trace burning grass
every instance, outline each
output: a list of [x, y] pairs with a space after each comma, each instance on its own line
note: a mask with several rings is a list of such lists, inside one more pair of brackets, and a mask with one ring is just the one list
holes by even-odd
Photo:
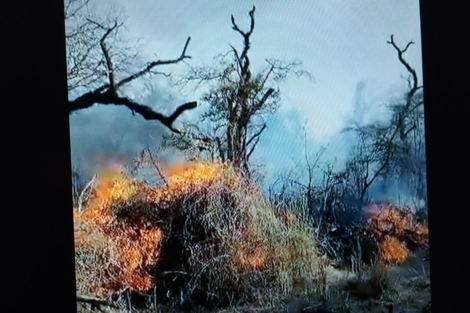
[[320, 268], [314, 232], [295, 211], [278, 211], [263, 195], [255, 184], [241, 176], [230, 166], [217, 163], [198, 162], [188, 167], [179, 166], [170, 170], [166, 185], [158, 187], [136, 182], [129, 177], [115, 172], [100, 176], [95, 198], [79, 218], [88, 228], [83, 237], [102, 238], [94, 241], [81, 240], [77, 244], [77, 282], [82, 292], [98, 296], [109, 296], [119, 294], [126, 290], [145, 292], [157, 285], [160, 293], [183, 304], [193, 305], [197, 297], [202, 304], [210, 303], [219, 306], [248, 303], [255, 304], [265, 307], [275, 304], [277, 296], [295, 293], [294, 282], [300, 280], [309, 282], [302, 292], [317, 291], [319, 287]]
[[381, 261], [387, 264], [397, 264], [402, 262], [406, 260], [409, 256], [409, 251], [404, 244], [395, 237], [386, 236], [380, 243], [379, 252], [379, 257]]
[[421, 248], [428, 248], [429, 237], [428, 236], [428, 226], [424, 223], [418, 222], [410, 210], [397, 208], [388, 204], [380, 205], [371, 204], [369, 208], [369, 216], [363, 228], [365, 236], [373, 240], [378, 245], [378, 255], [380, 261], [390, 265], [397, 264], [402, 262], [409, 258], [411, 251]]

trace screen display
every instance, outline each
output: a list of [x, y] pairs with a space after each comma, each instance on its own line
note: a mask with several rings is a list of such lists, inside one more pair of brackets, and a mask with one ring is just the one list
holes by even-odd
[[430, 280], [422, 60], [419, 2], [339, 1], [228, 1], [64, 0], [65, 16], [74, 210], [77, 305], [79, 312], [308, 312], [430, 312]]

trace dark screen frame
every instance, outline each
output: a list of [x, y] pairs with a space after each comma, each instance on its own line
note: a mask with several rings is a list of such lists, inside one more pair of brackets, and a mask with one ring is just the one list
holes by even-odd
[[[8, 292], [2, 295], [1, 312], [33, 312], [43, 308], [50, 313], [76, 312], [73, 227], [69, 121], [68, 117], [64, 19], [63, 0], [37, 1], [23, 1], [3, 3], [1, 25], [1, 69], [2, 129], [1, 176], [3, 180], [1, 209], [2, 213], [3, 251], [3, 289]], [[463, 170], [468, 164], [468, 122], [465, 115], [468, 98], [465, 93], [469, 85], [468, 51], [465, 45], [470, 37], [468, 1], [463, 0], [445, 4], [435, 1], [420, 1], [421, 12], [426, 140], [427, 152], [432, 298], [433, 312], [464, 312], [463, 306], [465, 286], [462, 277], [468, 266], [463, 264], [467, 235], [464, 215], [468, 209], [468, 201], [464, 201], [468, 190], [468, 179]]]

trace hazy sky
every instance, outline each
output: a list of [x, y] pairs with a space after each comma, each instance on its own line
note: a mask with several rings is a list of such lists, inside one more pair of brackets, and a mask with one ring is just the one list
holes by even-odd
[[[396, 1], [362, 0], [294, 1], [197, 0], [171, 1], [142, 0], [99, 0], [89, 9], [100, 15], [113, 7], [122, 10], [127, 17], [126, 26], [128, 31], [123, 34], [128, 40], [140, 39], [140, 55], [142, 60], [167, 59], [179, 56], [188, 36], [192, 38], [186, 53], [193, 57], [187, 62], [192, 65], [215, 65], [213, 57], [230, 49], [229, 44], [242, 48], [242, 37], [231, 28], [231, 13], [241, 29], [248, 30], [250, 21], [248, 13], [255, 4], [255, 29], [251, 39], [252, 44], [249, 54], [254, 71], [265, 66], [265, 58], [276, 58], [287, 61], [296, 59], [303, 60], [303, 68], [313, 75], [314, 81], [292, 77], [281, 85], [282, 104], [279, 113], [268, 121], [268, 127], [254, 157], [267, 164], [267, 169], [273, 176], [284, 172], [303, 158], [303, 139], [298, 136], [299, 129], [308, 122], [309, 146], [313, 154], [321, 146], [330, 144], [325, 158], [344, 157], [347, 151], [348, 137], [338, 133], [352, 118], [366, 122], [384, 115], [379, 105], [404, 91], [407, 82], [400, 77], [409, 75], [397, 59], [397, 52], [386, 42], [393, 33], [396, 43], [403, 48], [412, 39], [415, 43], [404, 56], [417, 71], [421, 83], [422, 72], [419, 4], [418, 0]], [[128, 155], [149, 143], [157, 143], [162, 130], [158, 123], [143, 121], [141, 117], [133, 116], [123, 108], [104, 107], [90, 109], [71, 116], [72, 154], [82, 165], [91, 153], [106, 149], [110, 154], [117, 149]], [[178, 94], [174, 89], [169, 96], [161, 79], [157, 77], [150, 88], [134, 88], [132, 95], [138, 100], [170, 113], [176, 104], [199, 99], [202, 90], [195, 91], [188, 89]], [[183, 74], [189, 68], [182, 64], [165, 68], [177, 75]], [[186, 119], [192, 118], [202, 111], [197, 110], [185, 114]], [[115, 146], [112, 145], [113, 135], [117, 137]]]

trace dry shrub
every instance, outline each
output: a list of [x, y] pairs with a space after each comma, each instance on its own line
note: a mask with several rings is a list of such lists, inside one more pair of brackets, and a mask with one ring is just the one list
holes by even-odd
[[166, 295], [181, 298], [181, 302], [190, 303], [196, 298], [205, 303], [217, 303], [221, 305], [250, 302], [264, 306], [275, 304], [275, 295], [294, 293], [293, 282], [301, 279], [310, 283], [304, 290], [315, 290], [319, 277], [319, 261], [313, 229], [294, 211], [286, 211], [283, 218], [279, 218], [278, 210], [264, 197], [256, 184], [240, 175], [230, 166], [218, 163], [197, 162], [191, 166], [173, 168], [165, 186], [155, 187], [133, 181], [124, 175], [108, 179], [102, 177], [98, 188], [97, 197], [81, 218], [109, 239], [99, 252], [102, 259], [101, 263], [91, 264], [83, 256], [81, 262], [90, 268], [95, 266], [100, 268], [88, 272], [96, 276], [81, 280], [82, 284], [93, 286], [92, 294], [111, 295], [127, 289], [142, 291], [148, 290], [155, 284], [164, 284], [165, 288], [157, 288]]
[[409, 256], [411, 251], [421, 248], [428, 248], [428, 227], [425, 223], [421, 223], [417, 221], [410, 209], [401, 209], [388, 204], [378, 205], [374, 204], [369, 207], [369, 216], [363, 228], [367, 238], [371, 238], [378, 244], [379, 252], [379, 260], [388, 264], [396, 264], [405, 261]]
[[157, 227], [152, 227], [143, 220], [134, 219], [130, 224], [118, 219], [116, 213], [122, 207], [135, 202], [141, 196], [144, 186], [118, 173], [104, 172], [100, 177], [96, 191], [96, 197], [88, 208], [82, 213], [75, 213], [75, 222], [83, 225], [75, 235], [81, 239], [77, 241], [77, 278], [78, 284], [84, 293], [99, 296], [109, 296], [121, 293], [126, 290], [145, 291], [152, 287], [155, 279], [145, 270], [157, 264], [162, 236], [162, 231]]

